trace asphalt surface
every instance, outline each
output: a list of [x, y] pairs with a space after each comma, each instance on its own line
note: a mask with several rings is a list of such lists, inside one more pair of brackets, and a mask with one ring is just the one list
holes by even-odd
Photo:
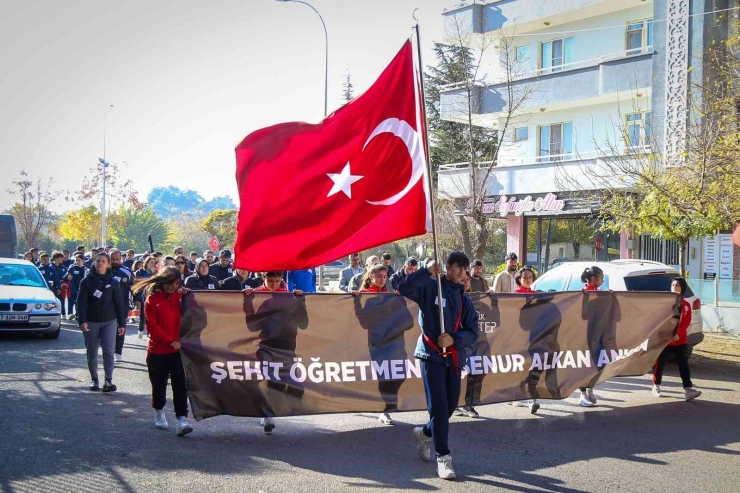
[[669, 365], [664, 383], [667, 396], [659, 400], [651, 398], [649, 378], [620, 378], [598, 387], [599, 406], [589, 409], [579, 408], [575, 398], [555, 402], [547, 400], [536, 417], [525, 409], [503, 404], [479, 407], [482, 419], [452, 418], [451, 449], [458, 480], [453, 483], [437, 479], [434, 465], [418, 460], [411, 439], [411, 427], [424, 421], [424, 413], [398, 413], [396, 426], [383, 426], [370, 413], [278, 419], [275, 433], [265, 436], [255, 419], [218, 417], [195, 423], [195, 431], [185, 438], [176, 438], [171, 400], [166, 407], [170, 431], [155, 430], [148, 395], [150, 390], [145, 363], [145, 341], [137, 340], [135, 327], [129, 326], [123, 362], [118, 364], [114, 379], [120, 390], [113, 395], [89, 392], [83, 340], [75, 325], [65, 322], [61, 337], [52, 341], [21, 335], [0, 335], [0, 489], [10, 492], [216, 491], [220, 492], [301, 491], [375, 491], [397, 489], [460, 491], [576, 492], [593, 491], [692, 491], [737, 492], [740, 488], [740, 372], [735, 365], [721, 372], [699, 367], [694, 372], [695, 385], [705, 392], [698, 402], [684, 403], [675, 365]]

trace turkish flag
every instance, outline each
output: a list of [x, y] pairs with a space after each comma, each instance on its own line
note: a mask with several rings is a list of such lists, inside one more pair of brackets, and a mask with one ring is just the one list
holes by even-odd
[[220, 244], [217, 238], [217, 236], [213, 236], [208, 242], [209, 245], [212, 251], [218, 252], [219, 249], [220, 251]]
[[407, 42], [369, 90], [317, 124], [295, 122], [276, 125], [250, 134], [236, 147], [237, 177], [240, 201], [235, 252], [235, 266], [249, 271], [296, 270], [319, 266], [350, 254], [400, 239], [426, 233], [430, 214], [426, 176], [425, 137], [421, 121], [420, 102], [411, 42]]
[[735, 245], [740, 248], [740, 222], [738, 222], [734, 231], [732, 235], [732, 240]]

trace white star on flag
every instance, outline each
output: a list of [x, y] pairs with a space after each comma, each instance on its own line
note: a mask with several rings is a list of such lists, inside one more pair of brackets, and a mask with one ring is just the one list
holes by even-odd
[[363, 176], [355, 175], [351, 175], [350, 168], [350, 163], [348, 162], [343, 169], [340, 174], [326, 174], [334, 183], [334, 184], [326, 197], [330, 197], [339, 192], [344, 192], [347, 197], [351, 199], [351, 185], [363, 178]]

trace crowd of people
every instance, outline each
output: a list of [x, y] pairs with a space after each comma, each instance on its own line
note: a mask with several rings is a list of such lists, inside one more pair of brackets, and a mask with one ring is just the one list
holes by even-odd
[[[242, 291], [247, 297], [256, 292], [292, 292], [297, 296], [316, 291], [316, 270], [256, 273], [234, 268], [230, 250], [187, 254], [182, 247], [175, 248], [172, 255], [150, 251], [137, 258], [134, 250], [121, 251], [111, 247], [93, 249], [87, 258], [81, 245], [73, 255], [66, 250], [49, 254], [34, 248], [23, 257], [36, 265], [49, 286], [59, 299], [63, 316], [77, 321], [84, 335], [91, 391], [115, 392], [117, 388], [113, 381], [115, 363], [122, 361], [127, 319], [133, 315], [139, 318], [138, 338], [148, 335], [147, 364], [152, 390], [152, 406], [155, 411], [155, 426], [161, 430], [169, 427], [164, 412], [167, 382], [171, 381], [177, 425], [177, 435], [184, 436], [194, 430], [188, 422], [187, 385], [179, 351], [181, 347], [179, 340], [182, 296], [192, 290]], [[464, 254], [455, 251], [448, 259], [444, 270], [429, 257], [421, 261], [409, 257], [398, 271], [393, 270], [391, 255], [369, 256], [361, 266], [359, 252], [349, 256], [349, 264], [339, 275], [339, 290], [357, 297], [364, 293], [393, 293], [407, 297], [420, 306], [422, 332], [414, 355], [421, 361], [430, 419], [426, 425], [414, 428], [413, 435], [419, 457], [431, 461], [431, 442], [435, 445], [439, 478], [455, 479], [447, 439], [450, 416], [455, 415], [477, 418], [476, 405], [480, 405], [481, 376], [467, 375], [464, 407], [457, 406], [461, 391], [460, 362], [479, 336], [478, 317], [470, 299], [462, 293], [495, 293], [534, 294], [532, 287], [537, 275], [533, 268], [519, 265], [517, 254], [511, 253], [505, 257], [505, 269], [497, 275], [490, 286], [483, 274], [483, 263], [478, 259], [471, 264]], [[702, 394], [692, 386], [688, 362], [687, 329], [691, 321], [691, 306], [683, 299], [677, 334], [658, 359], [653, 370], [653, 396], [661, 397], [661, 381], [667, 357], [672, 354], [678, 363], [687, 402]], [[583, 271], [584, 293], [601, 290], [605, 275], [597, 266]], [[438, 276], [447, 305], [443, 311], [447, 331], [442, 331], [436, 304]], [[580, 388], [579, 406], [592, 407], [598, 402], [592, 387]], [[672, 283], [672, 291], [683, 296], [688, 288], [685, 279], [678, 277]], [[534, 397], [527, 401], [512, 402], [516, 406], [527, 406], [534, 415], [541, 405]], [[264, 416], [259, 423], [267, 434], [275, 429], [274, 416]], [[101, 390], [98, 373], [98, 347], [103, 351], [104, 383]], [[379, 416], [380, 423], [394, 425], [390, 404]]]

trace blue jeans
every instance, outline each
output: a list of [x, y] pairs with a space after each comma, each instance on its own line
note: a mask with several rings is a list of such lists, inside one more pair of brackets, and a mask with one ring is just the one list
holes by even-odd
[[435, 448], [437, 457], [449, 455], [450, 451], [448, 445], [449, 420], [458, 404], [461, 388], [461, 374], [452, 366], [447, 366], [443, 364], [422, 360], [421, 364], [422, 370], [422, 378], [425, 390], [428, 410], [430, 417], [429, 421], [424, 427], [424, 434], [432, 438]]

